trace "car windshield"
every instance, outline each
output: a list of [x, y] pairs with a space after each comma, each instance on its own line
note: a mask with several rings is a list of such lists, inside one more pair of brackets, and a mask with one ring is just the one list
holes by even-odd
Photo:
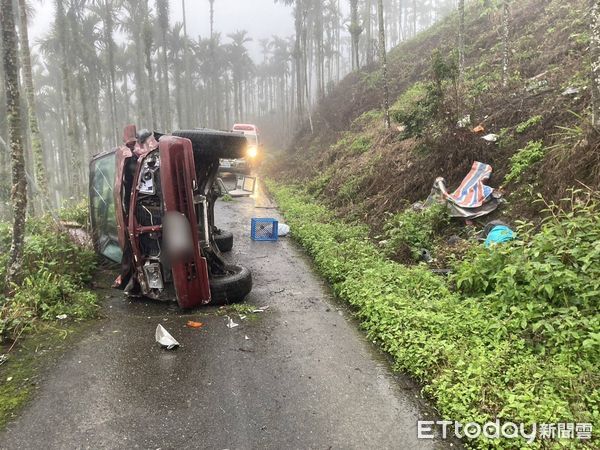
[[91, 215], [92, 225], [94, 232], [95, 245], [99, 252], [109, 259], [117, 263], [121, 261], [122, 257], [122, 252], [118, 243], [118, 232], [116, 223], [115, 206], [113, 191], [115, 175], [115, 161], [116, 155], [114, 152], [96, 160], [92, 164], [92, 169], [91, 173], [92, 179], [90, 185]]

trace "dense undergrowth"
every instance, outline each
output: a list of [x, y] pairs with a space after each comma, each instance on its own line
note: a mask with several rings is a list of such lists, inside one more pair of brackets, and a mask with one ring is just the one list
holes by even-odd
[[[0, 294], [0, 344], [5, 340], [14, 339], [24, 331], [35, 326], [37, 321], [52, 321], [64, 315], [71, 320], [92, 318], [97, 312], [97, 298], [88, 288], [96, 268], [96, 257], [93, 251], [75, 242], [64, 226], [60, 226], [50, 215], [39, 218], [29, 219], [27, 225], [21, 281], [18, 285], [5, 286], [4, 282], [12, 231], [7, 223], [0, 223], [0, 293], [10, 292], [9, 298]], [[87, 216], [87, 208], [84, 203], [79, 206], [60, 210], [60, 220], [77, 223], [86, 228]]]
[[[349, 224], [336, 218], [331, 211], [301, 189], [272, 183], [270, 187], [291, 228], [293, 236], [312, 256], [320, 273], [329, 280], [337, 296], [351, 304], [368, 335], [392, 356], [396, 369], [410, 374], [424, 384], [424, 390], [445, 418], [462, 422], [512, 421], [525, 424], [571, 422], [593, 423], [596, 430], [600, 425], [600, 381], [597, 368], [600, 363], [600, 321], [598, 315], [600, 287], [600, 202], [582, 194], [574, 196], [568, 205], [547, 205], [548, 217], [539, 228], [523, 223], [518, 230], [519, 241], [487, 249], [475, 245], [465, 260], [456, 263], [455, 273], [449, 280], [432, 274], [426, 266], [406, 266], [390, 260], [369, 239], [367, 226]], [[535, 442], [527, 448], [592, 448], [599, 442], [571, 440]], [[490, 441], [483, 439], [467, 443], [476, 448], [523, 448], [527, 444], [514, 440]]]

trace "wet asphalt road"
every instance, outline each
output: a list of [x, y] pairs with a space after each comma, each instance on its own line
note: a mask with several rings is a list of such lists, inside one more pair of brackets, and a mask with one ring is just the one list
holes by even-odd
[[[229, 258], [252, 268], [255, 288], [246, 302], [256, 306], [270, 305], [267, 311], [242, 320], [237, 313], [210, 308], [183, 315], [174, 305], [125, 300], [120, 293], [105, 289], [100, 292], [107, 298], [104, 307], [105, 318], [97, 323], [46, 373], [34, 399], [0, 437], [0, 449], [136, 448], [149, 449], [351, 449], [368, 448], [421, 449], [450, 447], [448, 443], [416, 440], [416, 420], [432, 418], [419, 403], [414, 386], [404, 378], [391, 375], [387, 361], [368, 343], [347, 311], [333, 299], [324, 283], [313, 273], [309, 262], [295, 244], [285, 239], [277, 243], [252, 243], [249, 238], [250, 217], [278, 217], [275, 209], [256, 209], [254, 200], [249, 198], [218, 204], [218, 225], [235, 233], [235, 247]], [[183, 346], [171, 352], [160, 349], [153, 339], [157, 323], [163, 324]], [[205, 323], [201, 330], [184, 328], [189, 319]], [[240, 326], [231, 330], [226, 327], [228, 313]]]

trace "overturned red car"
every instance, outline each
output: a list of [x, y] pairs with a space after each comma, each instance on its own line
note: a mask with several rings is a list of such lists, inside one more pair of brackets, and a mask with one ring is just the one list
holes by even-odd
[[181, 307], [186, 309], [208, 304], [218, 305], [241, 302], [252, 289], [252, 276], [247, 268], [226, 263], [217, 244], [220, 231], [215, 226], [214, 205], [221, 193], [218, 181], [219, 159], [238, 158], [246, 154], [247, 138], [238, 134], [204, 129], [174, 132], [170, 136], [143, 130], [138, 133], [135, 126], [127, 126], [124, 131], [124, 143], [120, 148], [94, 157], [90, 165], [90, 212], [94, 245], [98, 253], [111, 260], [121, 264], [121, 273], [115, 285], [131, 296], [141, 296], [159, 300], [176, 300]]

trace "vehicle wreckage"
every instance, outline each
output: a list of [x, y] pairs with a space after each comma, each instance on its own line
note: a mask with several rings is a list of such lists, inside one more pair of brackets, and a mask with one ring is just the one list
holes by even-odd
[[215, 227], [215, 202], [222, 193], [218, 181], [219, 160], [241, 158], [246, 153], [247, 141], [243, 135], [205, 129], [174, 132], [168, 135], [143, 130], [138, 133], [134, 125], [125, 127], [123, 145], [115, 150], [95, 156], [90, 163], [90, 179], [89, 186], [91, 223], [94, 246], [99, 254], [121, 265], [121, 272], [114, 285], [131, 296], [141, 296], [159, 300], [177, 300], [180, 307], [186, 309], [204, 305], [220, 305], [243, 301], [252, 288], [251, 272], [245, 267], [227, 264], [220, 251], [231, 249], [232, 237]]

